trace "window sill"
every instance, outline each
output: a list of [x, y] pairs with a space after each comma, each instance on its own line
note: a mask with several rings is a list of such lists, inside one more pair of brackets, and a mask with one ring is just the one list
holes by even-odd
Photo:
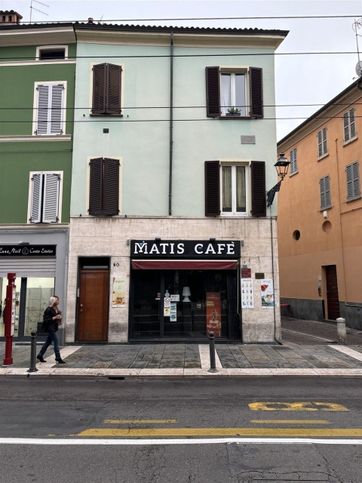
[[225, 115], [215, 116], [215, 119], [224, 120], [249, 120], [262, 119], [262, 117], [250, 116], [245, 116], [229, 114], [227, 115]]
[[333, 208], [333, 205], [329, 205], [325, 207], [320, 207], [320, 213], [324, 213], [322, 212], [327, 211]]
[[245, 212], [246, 213], [239, 213], [225, 212], [221, 212], [220, 215], [220, 217], [226, 218], [224, 217], [233, 218], [240, 218], [250, 216], [249, 214]]
[[357, 195], [353, 197], [347, 199], [346, 202], [349, 203], [362, 199], [362, 195], [360, 194], [358, 195]]
[[291, 173], [290, 174], [289, 176], [290, 178], [298, 174], [300, 172], [297, 170]]
[[97, 114], [89, 113], [90, 117], [104, 117], [106, 118], [113, 117], [111, 118], [116, 117], [122, 118], [123, 116], [123, 114], [122, 113], [116, 114], [107, 113]]
[[328, 157], [329, 155], [329, 153], [328, 152], [318, 157], [317, 160], [318, 162]]
[[344, 147], [356, 141], [357, 139], [358, 141], [358, 137], [356, 134], [356, 136], [348, 140], [345, 140], [343, 144], [343, 148]]

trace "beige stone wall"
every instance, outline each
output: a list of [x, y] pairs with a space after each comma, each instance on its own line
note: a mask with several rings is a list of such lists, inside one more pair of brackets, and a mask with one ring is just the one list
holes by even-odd
[[[279, 302], [279, 291], [277, 249], [275, 219], [271, 222], [270, 218], [256, 219], [252, 218], [226, 219], [136, 218], [98, 218], [84, 217], [70, 219], [70, 243], [69, 258], [67, 322], [65, 330], [66, 343], [75, 341], [76, 297], [78, 269], [78, 256], [111, 256], [111, 277], [121, 277], [127, 280], [127, 288], [129, 287], [130, 271], [130, 248], [129, 243], [131, 239], [152, 239], [158, 237], [163, 239], [206, 240], [210, 238], [240, 240], [242, 245], [240, 262], [249, 266], [252, 271], [254, 290], [254, 309], [243, 309], [242, 314], [242, 325], [243, 341], [248, 343], [259, 342], [272, 342], [274, 338], [274, 326], [276, 326], [276, 335], [280, 338], [280, 317], [279, 308], [262, 308], [260, 296], [260, 280], [255, 280], [255, 273], [264, 273], [266, 278], [273, 278], [273, 271], [271, 255], [271, 231], [273, 231], [274, 273], [275, 299]], [[109, 312], [109, 338], [109, 343], [128, 342], [128, 299], [126, 306], [119, 308], [113, 308], [110, 299]]]

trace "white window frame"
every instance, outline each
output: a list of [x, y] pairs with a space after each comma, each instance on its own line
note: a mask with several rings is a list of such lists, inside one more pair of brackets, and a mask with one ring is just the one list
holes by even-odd
[[327, 155], [328, 153], [327, 132], [327, 128], [325, 127], [321, 129], [320, 129], [317, 134], [317, 139], [318, 159], [319, 159]]
[[[66, 114], [67, 88], [67, 81], [38, 81], [34, 83], [33, 117], [32, 134], [34, 136], [62, 136], [66, 135]], [[51, 87], [56, 85], [63, 85], [64, 90], [63, 94], [61, 110], [61, 133], [50, 133], [51, 123], [49, 118], [51, 111], [51, 107], [48, 106], [47, 134], [38, 134], [37, 131], [38, 125], [39, 97], [39, 93], [38, 86], [47, 86]]]
[[[57, 62], [61, 62], [65, 60], [68, 60], [68, 45], [48, 45], [44, 46], [37, 46], [36, 49], [36, 61], [43, 62], [51, 62], [55, 63]], [[40, 59], [40, 53], [41, 51], [50, 50], [57, 50], [60, 49], [64, 49], [64, 58], [62, 59]]]
[[355, 110], [356, 109], [352, 108], [343, 114], [343, 138], [345, 143], [347, 143], [357, 138], [356, 123]]
[[[250, 200], [251, 196], [250, 175], [250, 162], [230, 162], [225, 161], [220, 163], [219, 171], [220, 173], [219, 177], [220, 187], [220, 215], [227, 217], [227, 216], [240, 217], [250, 216], [251, 206]], [[241, 166], [245, 168], [245, 186], [246, 208], [245, 212], [236, 211], [236, 167], [238, 167]], [[223, 210], [223, 176], [222, 171], [223, 167], [232, 167], [231, 176], [232, 200], [232, 210], [227, 212]]]
[[298, 172], [297, 157], [297, 148], [294, 148], [290, 150], [290, 175], [296, 174]]
[[[249, 69], [245, 67], [220, 67], [219, 75], [220, 77], [220, 103], [221, 117], [228, 117], [232, 115], [238, 117], [250, 117], [250, 80]], [[239, 113], [230, 114], [228, 111], [229, 107], [224, 107], [222, 99], [222, 74], [229, 74], [233, 80], [231, 83], [231, 108], [237, 107], [236, 106], [235, 74], [243, 74], [245, 79], [244, 84], [244, 91], [245, 105]]]
[[[359, 163], [360, 162], [356, 161], [346, 166], [346, 179], [347, 201], [353, 201], [353, 200], [361, 198], [361, 187], [360, 168]], [[349, 167], [352, 171], [352, 179], [348, 180], [348, 171]], [[349, 196], [348, 191], [348, 187], [350, 183], [352, 187], [351, 192], [351, 196]], [[357, 184], [357, 189], [355, 189], [355, 184]]]
[[[38, 224], [57, 224], [61, 223], [62, 217], [63, 188], [63, 180], [64, 176], [63, 171], [29, 171], [28, 192], [28, 204], [27, 219], [27, 223], [31, 225]], [[33, 200], [33, 186], [32, 179], [34, 175], [45, 175], [48, 174], [53, 174], [59, 176], [59, 189], [58, 198], [57, 217], [57, 221], [52, 223], [40, 221], [38, 222], [32, 222], [31, 220]], [[41, 219], [43, 219], [44, 211], [44, 203], [43, 206], [43, 211], [41, 214]], [[42, 191], [42, 197], [44, 194]]]

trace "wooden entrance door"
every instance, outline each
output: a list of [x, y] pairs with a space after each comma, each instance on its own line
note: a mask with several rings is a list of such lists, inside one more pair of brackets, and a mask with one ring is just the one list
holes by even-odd
[[81, 342], [107, 342], [108, 326], [109, 283], [109, 270], [105, 269], [82, 269], [80, 272], [80, 287], [78, 307], [78, 319], [77, 340]]
[[328, 319], [334, 320], [338, 318], [340, 315], [338, 288], [337, 278], [336, 267], [337, 266], [334, 265], [325, 267], [326, 280], [327, 302], [327, 313]]

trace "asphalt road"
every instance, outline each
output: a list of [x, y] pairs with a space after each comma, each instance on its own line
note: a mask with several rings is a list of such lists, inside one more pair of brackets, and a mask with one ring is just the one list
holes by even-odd
[[3, 377], [0, 381], [0, 483], [44, 482], [161, 483], [196, 482], [200, 483], [271, 481], [287, 482], [302, 481], [362, 482], [362, 403], [360, 378], [277, 378], [139, 379], [111, 380], [107, 379], [15, 378]]

